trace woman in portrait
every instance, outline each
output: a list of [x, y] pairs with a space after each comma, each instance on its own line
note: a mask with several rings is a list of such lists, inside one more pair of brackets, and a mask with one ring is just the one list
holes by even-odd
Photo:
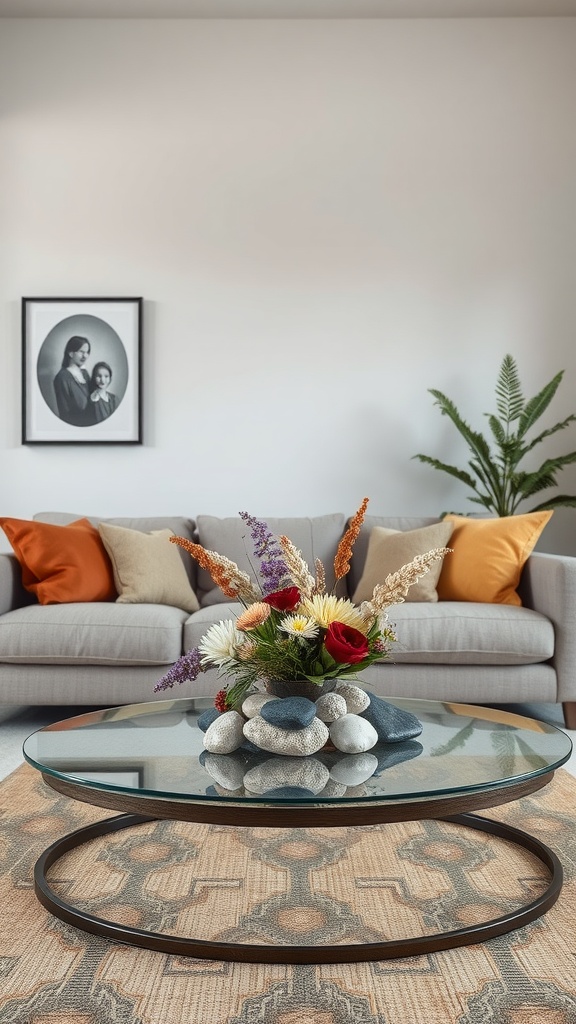
[[53, 383], [59, 417], [66, 422], [76, 426], [87, 426], [94, 422], [88, 418], [87, 412], [90, 395], [90, 377], [84, 366], [90, 354], [91, 348], [90, 343], [87, 338], [79, 336], [72, 336], [66, 344], [61, 368], [54, 378]]
[[112, 377], [112, 370], [108, 363], [101, 361], [94, 366], [90, 383], [90, 400], [88, 410], [88, 414], [92, 416], [92, 423], [101, 422], [114, 413], [117, 407], [117, 396], [108, 390]]

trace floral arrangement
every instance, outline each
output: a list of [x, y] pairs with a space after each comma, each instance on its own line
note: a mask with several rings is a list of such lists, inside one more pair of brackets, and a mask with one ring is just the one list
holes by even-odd
[[[210, 575], [226, 596], [242, 603], [245, 609], [236, 620], [222, 621], [210, 627], [198, 646], [181, 657], [156, 684], [153, 691], [158, 692], [197, 678], [200, 673], [213, 667], [232, 680], [215, 696], [215, 708], [225, 711], [239, 708], [248, 690], [270, 680], [307, 680], [320, 686], [329, 679], [354, 675], [375, 661], [388, 656], [397, 635], [387, 620], [387, 608], [404, 600], [411, 585], [427, 573], [433, 563], [451, 549], [437, 548], [417, 557], [375, 587], [371, 599], [357, 606], [347, 599], [326, 592], [325, 571], [321, 561], [316, 559], [314, 576], [300, 552], [286, 536], [275, 537], [264, 522], [243, 511], [239, 514], [249, 528], [254, 545], [254, 553], [260, 564], [260, 582], [256, 583], [232, 561], [185, 538], [173, 536], [169, 540], [187, 550]], [[365, 497], [341, 539], [334, 561], [335, 585], [348, 574], [353, 546], [365, 516], [368, 501]]]

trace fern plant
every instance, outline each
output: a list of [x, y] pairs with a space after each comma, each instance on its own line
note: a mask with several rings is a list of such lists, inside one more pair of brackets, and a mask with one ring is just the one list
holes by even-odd
[[[564, 371], [557, 373], [541, 391], [528, 401], [524, 399], [516, 365], [512, 356], [505, 355], [500, 369], [495, 392], [497, 414], [486, 413], [492, 437], [493, 448], [482, 432], [474, 431], [462, 417], [453, 402], [439, 390], [429, 389], [443, 415], [447, 415], [466, 442], [471, 454], [467, 470], [450, 465], [428, 455], [418, 454], [413, 457], [465, 483], [475, 493], [469, 500], [500, 516], [513, 515], [521, 503], [530, 499], [544, 490], [557, 486], [557, 474], [566, 466], [576, 461], [576, 451], [545, 460], [537, 470], [520, 469], [520, 463], [538, 445], [552, 435], [564, 429], [576, 419], [575, 413], [529, 440], [528, 434], [551, 403], [562, 380]], [[576, 495], [558, 494], [526, 510], [537, 511], [564, 506], [576, 506]]]

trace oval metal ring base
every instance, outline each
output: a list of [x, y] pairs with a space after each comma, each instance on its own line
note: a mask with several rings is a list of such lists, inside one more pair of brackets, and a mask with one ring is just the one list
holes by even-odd
[[47, 882], [46, 871], [66, 853], [94, 839], [155, 819], [145, 815], [123, 814], [77, 830], [52, 844], [37, 861], [34, 872], [35, 892], [41, 904], [56, 917], [84, 931], [122, 943], [165, 953], [202, 959], [257, 963], [316, 964], [375, 961], [415, 956], [485, 941], [528, 924], [543, 915], [558, 900], [563, 880], [562, 865], [554, 853], [540, 841], [511, 826], [470, 814], [455, 815], [443, 819], [502, 838], [532, 853], [548, 868], [551, 877], [548, 887], [536, 900], [510, 913], [473, 926], [411, 938], [361, 944], [312, 946], [288, 945], [277, 946], [206, 941], [164, 934], [122, 925], [85, 913], [60, 898]]

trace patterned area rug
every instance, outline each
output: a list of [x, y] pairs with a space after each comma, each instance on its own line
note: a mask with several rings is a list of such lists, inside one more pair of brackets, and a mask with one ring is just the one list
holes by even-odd
[[[202, 961], [131, 948], [87, 935], [53, 918], [37, 902], [32, 885], [33, 864], [42, 850], [61, 834], [111, 814], [58, 796], [26, 765], [0, 784], [0, 1024], [348, 1024], [576, 1024], [576, 780], [561, 770], [550, 786], [534, 796], [485, 814], [532, 832], [555, 850], [564, 865], [565, 884], [558, 903], [539, 921], [484, 944], [408, 959], [349, 965], [296, 966], [238, 964]], [[99, 915], [139, 926], [203, 938], [276, 944], [354, 943], [441, 930], [498, 915], [529, 901], [543, 889], [545, 870], [536, 859], [505, 842], [446, 823], [430, 822], [327, 830], [231, 828], [154, 821], [96, 841], [53, 865], [51, 880], [65, 898]]]

